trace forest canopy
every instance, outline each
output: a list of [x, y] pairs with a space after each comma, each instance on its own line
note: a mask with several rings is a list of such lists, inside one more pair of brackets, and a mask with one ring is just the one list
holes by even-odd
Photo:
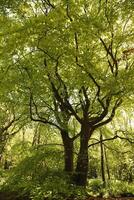
[[0, 22], [1, 26], [0, 33], [0, 126], [0, 164], [1, 168], [0, 173], [2, 177], [0, 184], [2, 191], [23, 191], [19, 193], [28, 195], [31, 199], [36, 200], [56, 198], [58, 199], [73, 198], [80, 196], [81, 200], [85, 195], [96, 196], [109, 196], [134, 195], [134, 156], [133, 152], [134, 138], [134, 112], [133, 108], [134, 104], [133, 100], [134, 82], [134, 47], [133, 43], [134, 39], [134, 5], [133, 0], [77, 0], [17, 0], [8, 0], [6, 1], [0, 1]]

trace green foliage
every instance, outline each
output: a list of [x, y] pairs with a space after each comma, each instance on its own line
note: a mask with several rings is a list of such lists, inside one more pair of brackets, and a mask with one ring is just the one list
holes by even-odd
[[4, 185], [5, 181], [7, 178], [9, 174], [6, 173], [4, 169], [0, 166], [0, 189], [1, 191], [1, 187]]
[[109, 182], [106, 189], [108, 191], [109, 195], [114, 197], [121, 196], [127, 196], [129, 197], [134, 196], [134, 187], [133, 183], [130, 183], [117, 180], [112, 180], [114, 181], [109, 181]]
[[[62, 130], [65, 129], [70, 138], [79, 133], [80, 129], [85, 122], [94, 126], [93, 131], [100, 125], [104, 125], [112, 120], [116, 113], [115, 112], [117, 108], [121, 110], [126, 106], [133, 107], [134, 73], [134, 68], [132, 42], [134, 38], [133, 29], [133, 0], [117, 1], [92, 0], [86, 1], [81, 0], [79, 1], [73, 0], [69, 1], [55, 0], [46, 1], [18, 0], [0, 0], [0, 13], [1, 11], [0, 21], [1, 28], [0, 37], [0, 128], [9, 121], [9, 111], [11, 116], [21, 117], [21, 120], [10, 128], [5, 134], [5, 137], [22, 126], [28, 124], [27, 128], [34, 128], [29, 125], [31, 112], [35, 121], [44, 122], [44, 124], [56, 128], [51, 130], [47, 127], [42, 126], [38, 131], [43, 133], [46, 140], [48, 136], [52, 137], [55, 143], [54, 132], [58, 133]], [[11, 150], [4, 151], [9, 157], [13, 157], [13, 169], [9, 170], [10, 177], [5, 176], [4, 171], [0, 172], [3, 178], [0, 184], [4, 183], [3, 187], [12, 190], [18, 190], [29, 194], [35, 200], [39, 200], [45, 197], [49, 199], [53, 197], [58, 199], [67, 197], [76, 196], [81, 198], [85, 196], [85, 190], [70, 184], [68, 176], [62, 172], [64, 155], [61, 148], [53, 148], [45, 147], [43, 139], [39, 142], [40, 133], [34, 147], [30, 147], [32, 141], [20, 142], [14, 141]], [[110, 174], [112, 178], [119, 178], [122, 180], [128, 180], [131, 174], [133, 179], [133, 165], [132, 146], [125, 142], [121, 142], [119, 138], [114, 144], [113, 141], [105, 143], [107, 156], [107, 164], [110, 170]], [[124, 182], [116, 181], [110, 182], [104, 190], [102, 180], [98, 179], [94, 180], [90, 180], [87, 190], [90, 195], [99, 195], [107, 193], [109, 195], [116, 196], [126, 193], [133, 193], [133, 187]], [[99, 148], [96, 147], [90, 151], [91, 155], [91, 162], [90, 167], [96, 169], [90, 171], [90, 175], [97, 174], [99, 178], [101, 173], [99, 162], [100, 158]], [[103, 134], [106, 139], [114, 135], [114, 130], [111, 124], [108, 128], [103, 129]], [[126, 127], [125, 123], [122, 127], [123, 121], [121, 112], [116, 118], [117, 129]], [[80, 141], [78, 137], [75, 145], [74, 152], [76, 151], [76, 160]], [[98, 141], [98, 132], [96, 131], [92, 138], [88, 138]], [[128, 156], [122, 156], [122, 152], [128, 152]], [[120, 106], [121, 100], [125, 100], [123, 106]], [[121, 177], [118, 177], [118, 172], [122, 170]], [[128, 133], [120, 136], [128, 138]], [[9, 147], [12, 142], [8, 141]], [[56, 140], [61, 142], [61, 138]]]
[[98, 179], [89, 179], [87, 190], [88, 194], [92, 196], [100, 196], [100, 195], [102, 192], [103, 188], [103, 184], [102, 180]]
[[68, 186], [67, 182], [68, 178], [66, 177], [64, 173], [58, 173], [55, 171], [54, 171], [49, 174], [50, 173], [48, 173], [46, 178], [42, 185], [36, 185], [32, 188], [31, 193], [31, 195], [32, 199], [37, 200], [42, 200], [45, 198], [43, 197], [50, 199], [54, 198], [59, 199], [64, 199], [64, 196], [68, 195]]
[[30, 154], [28, 155], [19, 162], [16, 167], [12, 168], [8, 173], [8, 177], [7, 175], [5, 178], [3, 174], [4, 182], [5, 183], [1, 183], [2, 190], [6, 191], [10, 191], [19, 192], [20, 197], [21, 196], [28, 195], [30, 196], [32, 200], [42, 200], [45, 198], [52, 200], [50, 199], [64, 199], [68, 197], [69, 198], [70, 197], [80, 199], [84, 199], [86, 195], [86, 192], [84, 188], [74, 186], [70, 181], [70, 176], [63, 172], [62, 167], [63, 169], [62, 162], [62, 152], [58, 149], [51, 147], [41, 147], [38, 149], [34, 149], [33, 146], [30, 150]]
[[[56, 193], [61, 193], [64, 187], [66, 190], [66, 183], [68, 179], [66, 175], [62, 172], [61, 165], [62, 167], [61, 159], [60, 157], [61, 153], [58, 149], [48, 148], [44, 149], [42, 148], [38, 150], [32, 150], [31, 148], [31, 155], [25, 157], [17, 166], [10, 170], [10, 173], [6, 179], [2, 186], [3, 190], [16, 191], [20, 191], [20, 195], [29, 194], [36, 200], [38, 195], [38, 199], [41, 199], [41, 195], [50, 196], [58, 194]], [[35, 193], [36, 190], [36, 195]]]
[[134, 196], [134, 187], [133, 183], [129, 183], [124, 181], [114, 180], [108, 181], [106, 187], [104, 188], [102, 180], [98, 179], [90, 179], [89, 181], [89, 185], [87, 187], [87, 193], [92, 196], [96, 196], [113, 197], [130, 197]]
[[69, 178], [64, 172], [56, 174], [54, 171], [48, 178], [42, 185], [37, 185], [33, 186], [30, 194], [31, 198], [31, 199], [36, 200], [43, 200], [44, 198], [44, 197], [48, 199], [49, 200], [53, 199], [62, 200], [70, 198], [81, 200], [81, 199], [85, 199], [85, 198], [87, 194], [84, 188], [80, 187], [77, 187], [69, 183]]
[[62, 154], [60, 150], [52, 148], [44, 148], [46, 147], [35, 150], [30, 150], [31, 152], [29, 156], [27, 156], [23, 159], [20, 162], [16, 167], [12, 169], [11, 177], [9, 178], [8, 182], [12, 181], [15, 183], [12, 185], [16, 185], [18, 182], [19, 179], [21, 184], [21, 181], [26, 183], [28, 181], [36, 181], [40, 183], [44, 181], [47, 177], [47, 173], [49, 176], [49, 170], [51, 173], [51, 170], [60, 170], [62, 167], [62, 161], [61, 163], [62, 158]]
[[51, 169], [47, 169], [47, 170], [41, 167], [41, 169], [39, 166], [40, 162], [43, 162], [44, 154], [42, 154], [42, 156], [34, 161], [35, 157], [30, 159], [28, 158], [24, 159], [17, 167], [17, 168], [13, 169], [10, 175], [2, 187], [2, 190], [9, 191], [13, 191], [18, 192], [19, 190], [19, 196], [29, 195], [32, 200], [44, 200], [44, 198], [47, 198], [48, 200], [55, 199], [59, 200], [58, 199], [62, 200], [66, 198], [71, 198], [69, 197], [75, 198], [81, 200], [81, 199], [85, 199], [86, 194], [85, 188], [81, 187], [77, 187], [70, 183], [70, 176], [69, 176], [64, 172], [60, 169], [57, 170], [57, 167], [54, 171], [54, 167]]

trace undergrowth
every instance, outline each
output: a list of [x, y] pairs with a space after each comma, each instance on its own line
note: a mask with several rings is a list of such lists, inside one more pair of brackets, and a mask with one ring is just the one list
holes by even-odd
[[[26, 157], [15, 167], [10, 170], [10, 172], [6, 173], [3, 171], [0, 172], [2, 176], [1, 185], [1, 191], [18, 191], [21, 196], [26, 195], [30, 196], [31, 200], [44, 200], [45, 197], [48, 200], [54, 199], [59, 200], [71, 198], [79, 200], [85, 199], [88, 196], [101, 196], [106, 197], [113, 196], [111, 197], [124, 196], [134, 196], [134, 185], [127, 182], [123, 182], [118, 180], [114, 180], [108, 181], [104, 189], [103, 182], [99, 179], [90, 179], [86, 188], [82, 187], [78, 187], [71, 183], [70, 176], [63, 172], [62, 162], [60, 162], [60, 152], [58, 150], [48, 149], [44, 151], [41, 150], [33, 151], [30, 155]], [[59, 162], [57, 166], [57, 156], [59, 158]], [[53, 154], [53, 160], [51, 159]]]

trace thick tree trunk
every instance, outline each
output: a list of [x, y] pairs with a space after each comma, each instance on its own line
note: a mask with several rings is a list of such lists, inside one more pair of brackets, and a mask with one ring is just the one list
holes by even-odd
[[72, 173], [73, 171], [73, 157], [74, 159], [73, 154], [73, 140], [69, 137], [67, 132], [63, 131], [62, 132], [62, 137], [64, 148], [64, 171], [68, 173]]
[[89, 159], [88, 158], [88, 143], [90, 132], [90, 130], [88, 126], [82, 126], [80, 140], [80, 148], [77, 160], [77, 163], [74, 177], [74, 181], [76, 185], [82, 186], [86, 186], [87, 182], [88, 170]]
[[87, 141], [83, 141], [82, 143], [81, 141], [81, 145], [78, 157], [76, 169], [75, 181], [76, 185], [83, 186], [85, 186], [87, 183], [88, 167], [88, 143]]

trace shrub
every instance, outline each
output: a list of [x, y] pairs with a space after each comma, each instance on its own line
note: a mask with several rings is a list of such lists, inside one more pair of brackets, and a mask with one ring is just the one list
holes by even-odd
[[87, 191], [89, 195], [94, 196], [100, 196], [102, 194], [103, 190], [103, 184], [102, 180], [98, 179], [90, 179], [88, 183]]
[[113, 197], [124, 196], [124, 197], [127, 196], [125, 197], [129, 196], [133, 196], [134, 194], [134, 185], [132, 184], [127, 183], [129, 182], [125, 182], [117, 180], [113, 180], [109, 182], [106, 189], [108, 191], [109, 195]]

